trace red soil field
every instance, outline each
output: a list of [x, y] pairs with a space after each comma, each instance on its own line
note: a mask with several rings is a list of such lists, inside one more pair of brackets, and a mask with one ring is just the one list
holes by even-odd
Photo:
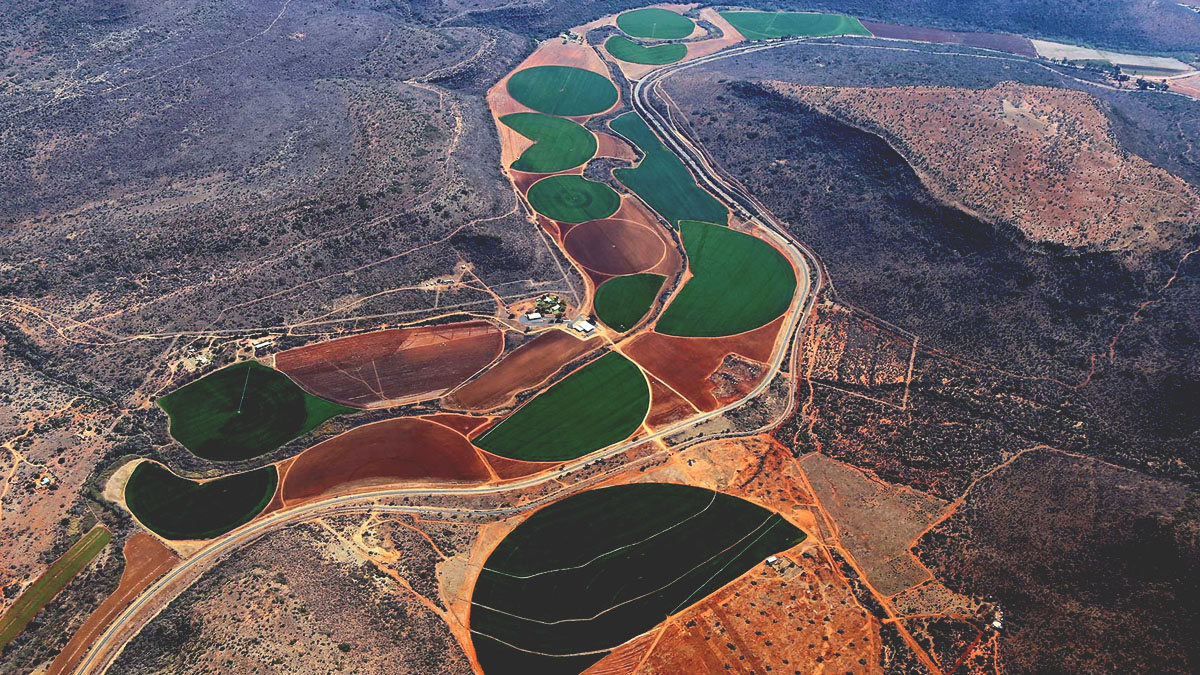
[[600, 132], [595, 134], [598, 144], [597, 157], [609, 157], [628, 160], [632, 162], [637, 160], [637, 155], [629, 145], [623, 140], [610, 134]]
[[570, 229], [564, 236], [564, 246], [568, 254], [583, 266], [593, 271], [608, 275], [620, 275], [637, 273], [653, 269], [665, 256], [667, 247], [659, 235], [651, 228], [634, 222], [610, 218], [582, 223]]
[[359, 427], [321, 443], [299, 455], [287, 473], [282, 486], [283, 501], [289, 504], [321, 496], [346, 493], [368, 486], [403, 482], [444, 483], [485, 482], [492, 477], [487, 465], [463, 435], [447, 427], [417, 418], [396, 418]]
[[384, 407], [438, 397], [467, 379], [502, 354], [504, 340], [500, 331], [488, 322], [472, 321], [458, 324], [378, 331], [329, 341], [285, 351], [276, 355], [275, 365], [309, 393], [346, 405], [362, 408]]
[[668, 336], [653, 332], [641, 335], [622, 348], [623, 352], [656, 377], [660, 379], [702, 411], [712, 411], [720, 406], [713, 393], [714, 383], [708, 379], [721, 365], [725, 356], [732, 353], [763, 364], [769, 361], [777, 334], [783, 323], [783, 316], [768, 324], [752, 331], [733, 336], [716, 338], [692, 338]]
[[1200, 99], [1200, 74], [1168, 80], [1169, 87], [1172, 91], [1176, 91], [1193, 98]]
[[577, 339], [563, 331], [552, 330], [521, 346], [479, 377], [463, 386], [442, 402], [449, 408], [472, 411], [491, 410], [510, 403], [515, 395], [544, 381], [565, 365], [585, 354], [599, 348], [602, 342], [601, 338], [595, 337], [585, 341]]
[[449, 427], [468, 437], [472, 434], [470, 433], [492, 420], [488, 417], [479, 417], [446, 413], [441, 413], [437, 414], [425, 416], [422, 418]]
[[180, 561], [176, 553], [148, 534], [138, 532], [128, 539], [122, 549], [126, 564], [118, 586], [85, 621], [46, 671], [46, 675], [59, 675], [72, 672], [95, 640], [118, 614], [126, 608], [144, 588]]
[[479, 453], [488, 463], [499, 478], [506, 480], [532, 475], [552, 468], [561, 464], [557, 462], [535, 462], [516, 460], [498, 456], [480, 449]]
[[860, 21], [875, 37], [947, 44], [957, 44], [1007, 52], [1035, 58], [1037, 53], [1032, 43], [1027, 38], [1010, 35], [983, 33], [959, 32], [907, 26], [866, 20]]
[[645, 423], [652, 428], [662, 427], [682, 420], [697, 412], [690, 403], [674, 392], [657, 378], [653, 376], [649, 378], [651, 390], [651, 406]]

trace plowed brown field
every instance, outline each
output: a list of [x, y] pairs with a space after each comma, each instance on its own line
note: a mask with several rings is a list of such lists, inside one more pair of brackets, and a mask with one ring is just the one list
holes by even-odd
[[299, 455], [288, 471], [281, 490], [284, 502], [289, 504], [317, 497], [348, 493], [368, 486], [405, 482], [442, 483], [486, 482], [491, 478], [491, 473], [480, 455], [463, 435], [445, 426], [417, 418], [396, 418], [359, 427], [323, 442]]
[[565, 365], [600, 346], [602, 341], [598, 336], [585, 341], [577, 339], [563, 331], [556, 330], [547, 332], [515, 350], [478, 378], [460, 388], [444, 401], [446, 407], [472, 411], [483, 411], [497, 408], [511, 402], [515, 395], [544, 381]]
[[957, 44], [1012, 53], [1034, 58], [1039, 56], [1030, 39], [1011, 35], [948, 31], [929, 28], [908, 26], [867, 20], [861, 20], [862, 25], [876, 37], [946, 44]]
[[650, 377], [651, 395], [651, 407], [646, 422], [649, 427], [654, 428], [662, 427], [680, 421], [697, 412], [691, 404], [673, 391], [656, 377]]
[[448, 325], [378, 331], [329, 341], [285, 351], [276, 355], [276, 367], [312, 394], [346, 405], [362, 408], [378, 408], [437, 397], [456, 386], [497, 358], [503, 351], [503, 336], [495, 326], [482, 320]]
[[570, 229], [563, 238], [567, 253], [583, 266], [602, 274], [611, 275], [634, 274], [652, 269], [660, 263], [666, 254], [667, 246], [660, 236], [650, 227], [629, 221], [610, 218], [582, 223]]
[[440, 413], [423, 417], [423, 419], [447, 426], [457, 431], [465, 436], [470, 437], [471, 433], [492, 419], [488, 417], [480, 417], [447, 413]]

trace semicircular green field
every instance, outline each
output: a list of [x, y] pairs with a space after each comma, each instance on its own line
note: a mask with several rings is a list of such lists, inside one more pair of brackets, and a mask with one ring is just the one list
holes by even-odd
[[726, 11], [719, 14], [748, 40], [757, 41], [783, 37], [800, 36], [816, 37], [838, 35], [858, 35], [869, 36], [870, 34], [857, 18], [835, 14], [792, 12]]
[[666, 278], [661, 275], [645, 273], [614, 277], [602, 284], [596, 291], [594, 305], [597, 316], [604, 324], [619, 332], [627, 331], [639, 322], [648, 313]]
[[570, 120], [538, 113], [513, 113], [499, 118], [502, 123], [536, 143], [526, 149], [510, 168], [521, 171], [540, 173], [552, 173], [576, 167], [584, 163], [595, 155], [598, 146], [596, 136], [580, 125]]
[[656, 330], [663, 334], [687, 337], [712, 337], [733, 335], [763, 326], [782, 315], [790, 305], [797, 283], [793, 269], [785, 257], [767, 243], [752, 236], [709, 223], [682, 221], [681, 233], [692, 276], [666, 308], [656, 323]]
[[595, 72], [568, 66], [547, 65], [523, 69], [513, 74], [507, 82], [507, 90], [516, 101], [536, 111], [552, 115], [565, 116], [583, 116], [602, 112], [612, 107], [617, 102], [617, 90], [607, 78]]
[[176, 540], [211, 538], [227, 532], [251, 520], [267, 506], [273, 497], [279, 478], [274, 465], [201, 483], [180, 477], [160, 465], [145, 461], [135, 468], [126, 485], [124, 496], [129, 510], [147, 527], [164, 538]]
[[662, 65], [676, 62], [684, 58], [688, 52], [685, 44], [673, 43], [650, 46], [645, 46], [620, 36], [612, 36], [605, 43], [605, 48], [613, 57], [626, 62], [647, 65]]
[[158, 400], [158, 405], [168, 414], [171, 435], [195, 455], [214, 461], [233, 461], [251, 458], [269, 452], [310, 431], [331, 417], [355, 410], [308, 394], [283, 374], [255, 361], [247, 361], [223, 368], [183, 387]]
[[558, 175], [545, 178], [533, 184], [526, 195], [531, 206], [538, 212], [551, 219], [569, 223], [578, 223], [606, 218], [614, 214], [620, 206], [620, 197], [607, 185], [586, 179], [577, 175]]
[[702, 488], [666, 483], [642, 483], [597, 489], [575, 494], [537, 511], [505, 537], [486, 560], [473, 591], [469, 628], [484, 675], [527, 673], [575, 675], [602, 658], [611, 649], [653, 628], [665, 618], [703, 599], [765, 560], [802, 542], [806, 535], [778, 514], [740, 498]]
[[690, 19], [672, 11], [656, 8], [643, 8], [622, 13], [617, 18], [616, 22], [619, 29], [632, 37], [659, 39], [678, 39], [687, 37], [694, 31], [695, 25]]
[[646, 378], [637, 366], [619, 353], [610, 352], [572, 373], [528, 402], [474, 441], [475, 445], [489, 452], [513, 459], [532, 461], [561, 461], [574, 459], [624, 440], [637, 430], [649, 410], [650, 394]]

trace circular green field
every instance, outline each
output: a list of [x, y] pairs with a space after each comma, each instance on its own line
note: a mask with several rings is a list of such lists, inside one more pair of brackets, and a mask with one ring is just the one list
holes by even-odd
[[549, 218], [568, 223], [578, 223], [610, 217], [619, 208], [620, 198], [611, 188], [604, 184], [588, 180], [576, 175], [559, 175], [545, 178], [532, 185], [528, 191], [527, 198], [534, 209]]
[[658, 39], [677, 39], [689, 36], [694, 30], [695, 24], [689, 19], [669, 10], [654, 8], [644, 8], [623, 13], [618, 16], [617, 25], [620, 30], [633, 37]]
[[688, 52], [685, 44], [677, 43], [663, 44], [647, 47], [620, 36], [612, 36], [605, 43], [605, 49], [614, 57], [625, 62], [648, 65], [662, 65], [676, 62], [684, 58]]
[[595, 135], [580, 125], [570, 120], [537, 113], [516, 113], [503, 116], [500, 121], [528, 139], [535, 141], [510, 167], [515, 170], [539, 173], [552, 173], [576, 167], [590, 159], [597, 152], [597, 141]]
[[605, 652], [653, 628], [665, 618], [696, 603], [770, 557], [791, 548], [805, 539], [805, 534], [780, 515], [737, 497], [698, 487], [661, 483], [639, 483], [591, 490], [572, 495], [535, 512], [498, 543], [481, 570], [471, 598], [470, 631], [484, 675], [515, 673], [576, 674], [602, 658]]
[[657, 274], [642, 273], [612, 278], [601, 285], [596, 293], [594, 303], [597, 316], [604, 324], [617, 331], [624, 332], [636, 325], [647, 313], [662, 287], [665, 277]]
[[202, 483], [182, 478], [153, 462], [144, 462], [135, 468], [125, 487], [125, 501], [130, 510], [147, 528], [168, 539], [207, 539], [225, 533], [250, 520], [264, 509], [273, 497], [278, 479], [276, 468], [271, 465], [252, 471], [233, 475]]
[[582, 116], [602, 112], [612, 107], [617, 101], [617, 90], [607, 78], [594, 72], [578, 68], [550, 65], [523, 69], [512, 75], [507, 82], [507, 90], [516, 101], [536, 111], [559, 116]]

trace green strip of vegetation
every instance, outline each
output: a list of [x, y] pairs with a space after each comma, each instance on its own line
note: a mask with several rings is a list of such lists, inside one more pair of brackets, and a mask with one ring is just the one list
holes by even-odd
[[597, 316], [604, 324], [617, 331], [624, 332], [636, 325], [649, 311], [666, 278], [658, 274], [642, 273], [613, 278], [603, 283], [596, 292], [594, 303]]
[[779, 515], [738, 497], [679, 484], [641, 483], [592, 490], [573, 495], [540, 510], [512, 531], [488, 558], [473, 591], [470, 630], [496, 639], [477, 652], [485, 673], [530, 672], [563, 673], [553, 655], [534, 660], [530, 652], [554, 655], [608, 650], [652, 628], [664, 618], [699, 601], [766, 559], [803, 541], [805, 534]]
[[279, 476], [274, 465], [201, 483], [180, 477], [154, 462], [143, 462], [135, 468], [125, 488], [125, 501], [130, 511], [147, 527], [164, 538], [176, 540], [207, 539], [221, 535], [251, 520], [269, 504], [274, 495]]
[[630, 36], [642, 38], [661, 39], [678, 39], [687, 37], [694, 31], [695, 25], [690, 19], [672, 11], [656, 8], [643, 8], [622, 13], [618, 16], [616, 21], [618, 28]]
[[521, 171], [540, 173], [553, 173], [577, 167], [593, 157], [598, 149], [596, 136], [580, 125], [570, 120], [537, 113], [515, 113], [501, 117], [500, 121], [528, 139], [535, 141], [534, 145], [525, 150], [510, 168]]
[[84, 535], [42, 575], [18, 597], [14, 603], [0, 618], [0, 652], [4, 649], [53, 598], [88, 565], [109, 542], [112, 537], [112, 533], [101, 525], [96, 525]]
[[514, 99], [533, 110], [548, 114], [562, 116], [582, 116], [602, 112], [612, 107], [617, 102], [617, 90], [607, 78], [595, 72], [573, 67], [548, 65], [523, 69], [513, 74], [507, 82], [507, 90]]
[[588, 180], [578, 175], [557, 175], [545, 178], [532, 185], [527, 194], [528, 201], [535, 210], [551, 219], [569, 223], [577, 223], [606, 218], [614, 214], [620, 206], [620, 197], [606, 184]]
[[614, 169], [614, 176], [675, 227], [682, 220], [695, 220], [725, 224], [728, 220], [728, 210], [717, 199], [697, 185], [692, 175], [680, 159], [663, 145], [639, 116], [632, 112], [621, 115], [610, 123], [611, 128], [638, 146], [645, 155], [636, 168]]
[[686, 221], [681, 224], [681, 233], [692, 276], [663, 312], [656, 325], [657, 332], [675, 336], [710, 337], [733, 335], [763, 326], [783, 314], [790, 304], [796, 287], [796, 277], [787, 259], [769, 244], [752, 236], [708, 223]]
[[620, 36], [612, 36], [605, 43], [605, 49], [614, 57], [625, 62], [648, 65], [662, 65], [676, 62], [684, 58], [688, 52], [685, 44], [679, 43], [663, 44], [647, 47]]
[[477, 446], [495, 454], [514, 459], [533, 461], [563, 461], [577, 458], [625, 439], [637, 430], [649, 409], [650, 397], [649, 387], [645, 377], [637, 366], [619, 353], [610, 352], [571, 374], [528, 402], [496, 426], [474, 441]]
[[857, 18], [833, 14], [784, 12], [727, 11], [719, 13], [748, 40], [757, 41], [785, 37], [809, 36], [858, 35], [869, 36], [870, 34]]
[[331, 417], [356, 410], [308, 394], [283, 374], [255, 361], [246, 361], [218, 370], [159, 399], [158, 404], [169, 416], [171, 435], [197, 456], [214, 461], [233, 461], [251, 458], [267, 453], [312, 430]]

